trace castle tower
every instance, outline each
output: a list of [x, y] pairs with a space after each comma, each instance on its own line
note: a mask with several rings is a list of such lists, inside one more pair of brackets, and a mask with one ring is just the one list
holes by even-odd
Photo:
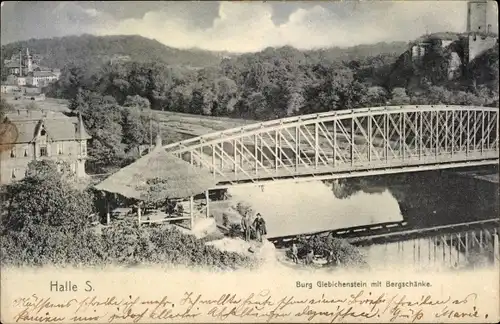
[[488, 33], [491, 26], [487, 24], [487, 9], [488, 5], [487, 1], [468, 1], [467, 24], [467, 32]]
[[467, 32], [469, 33], [468, 40], [468, 46], [466, 55], [469, 62], [497, 44], [498, 42], [498, 36], [490, 34], [495, 32], [492, 25], [494, 23], [488, 15], [492, 9], [491, 3], [484, 0], [476, 0], [468, 2], [467, 25]]

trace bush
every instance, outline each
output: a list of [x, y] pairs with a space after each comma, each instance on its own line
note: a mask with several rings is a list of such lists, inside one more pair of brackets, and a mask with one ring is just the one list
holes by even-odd
[[314, 237], [308, 240], [300, 237], [297, 245], [298, 249], [298, 255], [299, 259], [305, 258], [308, 252], [312, 249], [315, 255], [319, 255], [325, 258], [329, 256], [330, 252], [333, 251], [333, 259], [337, 261], [337, 266], [348, 267], [366, 267], [367, 265], [364, 257], [356, 247], [341, 239], [334, 238], [331, 236], [326, 237]]
[[185, 234], [174, 228], [140, 226], [132, 219], [116, 222], [98, 235], [91, 227], [79, 232], [64, 232], [58, 228], [46, 225], [33, 225], [25, 227], [22, 231], [3, 231], [1, 246], [1, 266], [11, 265], [16, 266], [40, 266], [47, 265], [66, 266], [71, 265], [82, 266], [102, 266], [110, 264], [117, 264], [125, 266], [132, 266], [140, 264], [150, 264], [200, 266], [212, 269], [236, 269], [242, 267], [251, 267], [255, 265], [254, 260], [249, 257], [232, 252], [223, 252], [214, 247], [205, 245], [203, 240], [198, 239], [191, 235]]
[[27, 176], [21, 181], [8, 185], [5, 190], [6, 208], [8, 213], [1, 219], [6, 229], [18, 231], [29, 225], [47, 225], [60, 227], [64, 230], [80, 230], [90, 222], [89, 217], [93, 212], [92, 197], [90, 192], [78, 190], [68, 181], [64, 173], [58, 171], [58, 167], [53, 161], [44, 160], [40, 161], [33, 161], [28, 165]]
[[228, 233], [229, 237], [233, 238], [237, 237], [241, 237], [242, 233], [241, 231], [242, 229], [240, 224], [230, 224], [229, 227]]
[[247, 213], [252, 214], [253, 212], [252, 208], [251, 207], [248, 203], [244, 202], [238, 202], [236, 206], [236, 209], [240, 215], [245, 216]]
[[26, 227], [21, 231], [8, 231], [2, 233], [1, 250], [1, 262], [2, 266], [6, 265], [21, 266], [41, 266], [48, 265], [63, 266], [68, 264], [75, 265], [85, 265], [89, 266], [102, 265], [104, 258], [102, 243], [97, 234], [89, 229], [78, 232], [66, 232], [62, 231], [58, 228], [45, 225], [31, 225]]

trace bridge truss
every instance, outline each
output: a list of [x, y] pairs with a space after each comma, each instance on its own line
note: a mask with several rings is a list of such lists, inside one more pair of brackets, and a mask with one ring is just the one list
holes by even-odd
[[371, 175], [493, 164], [499, 164], [499, 126], [498, 107], [438, 106], [405, 106], [366, 108], [299, 116], [259, 123], [205, 135], [165, 146], [166, 150], [195, 165], [209, 170], [218, 181], [217, 188], [245, 184], [260, 184], [280, 180], [305, 181], [314, 179], [321, 180]]

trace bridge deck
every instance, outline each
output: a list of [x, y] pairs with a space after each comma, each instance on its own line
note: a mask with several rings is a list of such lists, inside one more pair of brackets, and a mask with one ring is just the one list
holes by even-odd
[[442, 154], [434, 156], [411, 157], [386, 159], [382, 161], [364, 161], [351, 164], [346, 163], [338, 166], [333, 166], [333, 160], [330, 160], [331, 165], [308, 166], [284, 165], [276, 167], [270, 166], [267, 172], [261, 168], [253, 169], [245, 169], [244, 173], [240, 168], [235, 171], [225, 171], [223, 176], [219, 174], [214, 174], [214, 176], [219, 182], [218, 187], [225, 187], [228, 185], [237, 183], [241, 184], [257, 182], [261, 184], [267, 181], [271, 182], [277, 179], [292, 179], [296, 181], [329, 179], [397, 173], [402, 172], [412, 172], [459, 167], [498, 164], [499, 159], [497, 151], [484, 151], [482, 152], [474, 152], [459, 154]]

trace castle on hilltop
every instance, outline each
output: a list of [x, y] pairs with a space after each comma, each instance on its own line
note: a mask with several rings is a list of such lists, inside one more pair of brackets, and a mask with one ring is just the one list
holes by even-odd
[[[467, 16], [466, 39], [466, 43], [464, 47], [464, 63], [470, 62], [480, 55], [498, 44], [498, 35], [496, 30], [493, 30], [493, 17], [487, 15], [491, 9], [492, 3], [485, 0], [476, 0], [467, 2]], [[427, 35], [413, 43], [410, 49], [412, 60], [417, 62], [421, 60], [434, 44], [433, 41], [439, 40], [441, 48], [447, 48], [460, 38], [456, 33], [435, 33], [437, 34]]]

